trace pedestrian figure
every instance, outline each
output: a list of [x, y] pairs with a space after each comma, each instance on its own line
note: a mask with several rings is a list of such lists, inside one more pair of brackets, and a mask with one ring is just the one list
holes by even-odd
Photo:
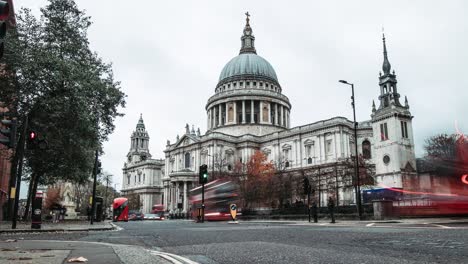
[[334, 212], [335, 203], [333, 198], [330, 196], [328, 199], [328, 208], [330, 215], [331, 219], [331, 223], [335, 223]]
[[318, 211], [317, 204], [315, 200], [315, 198], [312, 203], [312, 210], [314, 221], [314, 223], [317, 223], [318, 221]]

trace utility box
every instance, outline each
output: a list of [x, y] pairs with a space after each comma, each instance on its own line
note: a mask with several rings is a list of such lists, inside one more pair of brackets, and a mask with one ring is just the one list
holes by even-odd
[[96, 196], [94, 217], [94, 221], [99, 222], [102, 220], [103, 212], [103, 199], [102, 197], [98, 197]]
[[41, 229], [42, 219], [42, 207], [43, 193], [42, 191], [38, 191], [35, 196], [32, 202], [32, 206], [31, 227], [33, 229]]

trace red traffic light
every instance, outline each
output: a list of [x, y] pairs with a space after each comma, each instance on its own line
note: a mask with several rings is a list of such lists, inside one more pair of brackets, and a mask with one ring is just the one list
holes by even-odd
[[33, 131], [29, 133], [29, 139], [31, 140], [35, 139], [37, 135], [35, 135], [37, 134]]

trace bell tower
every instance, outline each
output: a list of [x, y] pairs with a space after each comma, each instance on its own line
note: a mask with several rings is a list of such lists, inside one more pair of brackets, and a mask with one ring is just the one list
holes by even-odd
[[379, 105], [377, 109], [373, 101], [371, 118], [373, 130], [374, 143], [373, 150], [376, 167], [376, 183], [383, 187], [388, 187], [403, 188], [403, 179], [405, 173], [415, 172], [416, 167], [415, 160], [412, 121], [413, 117], [410, 112], [407, 98], [405, 96], [405, 105], [400, 104], [400, 95], [397, 89], [397, 81], [394, 69], [391, 73], [391, 65], [388, 58], [385, 36], [383, 34], [383, 51], [384, 59], [382, 67], [383, 74], [379, 73], [379, 84], [380, 88]]
[[132, 134], [131, 139], [131, 145], [129, 153], [127, 155], [128, 163], [134, 163], [142, 161], [151, 158], [151, 154], [149, 152], [149, 136], [145, 128], [144, 122], [141, 114], [140, 118], [137, 124], [136, 129]]

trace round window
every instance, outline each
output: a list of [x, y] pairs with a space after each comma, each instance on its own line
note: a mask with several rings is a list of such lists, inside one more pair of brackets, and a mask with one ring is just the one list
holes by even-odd
[[383, 158], [383, 162], [387, 165], [388, 165], [390, 161], [390, 157], [387, 155], [386, 154]]

